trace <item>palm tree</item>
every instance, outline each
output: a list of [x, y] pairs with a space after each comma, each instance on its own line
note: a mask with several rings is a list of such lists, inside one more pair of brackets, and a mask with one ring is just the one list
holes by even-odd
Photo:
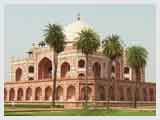
[[107, 57], [109, 58], [109, 62], [108, 73], [109, 77], [108, 75], [108, 89], [107, 104], [107, 109], [109, 110], [110, 93], [110, 85], [111, 77], [112, 63], [113, 61], [117, 61], [115, 60], [123, 55], [123, 48], [122, 44], [120, 40], [120, 37], [117, 35], [116, 35], [113, 34], [105, 38], [102, 42], [103, 54]]
[[57, 74], [58, 58], [58, 54], [64, 50], [65, 42], [64, 40], [65, 38], [63, 31], [61, 26], [56, 24], [48, 24], [46, 27], [44, 37], [45, 35], [45, 41], [53, 50], [54, 56], [53, 54], [54, 59], [53, 57], [54, 67], [53, 86], [52, 99], [52, 103], [53, 107], [55, 107], [56, 91], [56, 86]]
[[84, 91], [85, 101], [84, 108], [87, 109], [88, 109], [88, 61], [89, 55], [94, 53], [99, 48], [100, 44], [100, 40], [99, 36], [96, 32], [89, 28], [90, 29], [82, 29], [80, 33], [78, 33], [78, 35], [76, 45], [77, 49], [81, 51], [84, 55], [85, 53], [86, 61], [86, 68], [85, 83], [85, 93]]
[[148, 53], [146, 49], [140, 46], [131, 46], [133, 47], [129, 47], [127, 50], [127, 61], [130, 67], [135, 71], [136, 77], [134, 81], [135, 81], [135, 85], [134, 96], [134, 108], [136, 108], [137, 104], [136, 105], [137, 101], [137, 82], [140, 81], [140, 77], [139, 76], [141, 68], [143, 69], [146, 65], [147, 63], [147, 59]]

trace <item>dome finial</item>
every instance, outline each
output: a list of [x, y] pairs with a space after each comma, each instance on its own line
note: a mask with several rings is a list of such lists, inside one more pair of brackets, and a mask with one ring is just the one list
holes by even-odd
[[79, 22], [80, 18], [80, 13], [78, 13], [77, 15], [77, 19]]

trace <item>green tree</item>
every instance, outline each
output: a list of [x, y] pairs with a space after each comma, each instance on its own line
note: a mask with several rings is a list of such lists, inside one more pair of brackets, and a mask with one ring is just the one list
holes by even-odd
[[86, 61], [86, 67], [85, 82], [85, 93], [84, 91], [85, 101], [84, 108], [87, 109], [88, 109], [88, 63], [89, 55], [90, 55], [96, 52], [97, 48], [98, 49], [100, 45], [100, 38], [98, 34], [96, 32], [89, 28], [90, 29], [84, 29], [80, 31], [82, 32], [78, 33], [78, 34], [76, 45], [77, 49], [81, 51], [84, 55], [85, 53]]
[[110, 85], [111, 77], [112, 63], [113, 61], [117, 61], [115, 60], [123, 55], [123, 48], [122, 44], [120, 40], [120, 37], [117, 35], [116, 35], [113, 34], [105, 38], [102, 42], [103, 53], [105, 56], [109, 58], [108, 74], [108, 88], [107, 103], [107, 109], [109, 110], [110, 94]]
[[136, 108], [137, 104], [137, 84], [138, 80], [140, 83], [140, 76], [139, 78], [140, 72], [141, 67], [142, 69], [146, 66], [147, 62], [147, 59], [148, 53], [146, 49], [140, 46], [131, 46], [133, 47], [129, 47], [127, 50], [127, 61], [129, 65], [135, 72], [136, 76], [134, 82], [135, 80], [135, 84], [134, 97], [134, 108]]
[[48, 24], [46, 27], [44, 37], [45, 35], [45, 41], [50, 47], [51, 48], [53, 49], [53, 56], [54, 68], [53, 83], [52, 101], [53, 108], [54, 107], [55, 107], [56, 91], [56, 86], [57, 74], [58, 58], [59, 53], [63, 51], [65, 46], [65, 42], [64, 40], [65, 38], [62, 27], [60, 25], [54, 24]]

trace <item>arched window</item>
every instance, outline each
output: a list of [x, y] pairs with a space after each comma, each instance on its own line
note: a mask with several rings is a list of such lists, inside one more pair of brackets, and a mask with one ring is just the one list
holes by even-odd
[[78, 61], [78, 67], [80, 68], [84, 68], [85, 66], [85, 61], [81, 59], [81, 60]]
[[16, 81], [20, 81], [22, 78], [22, 69], [21, 68], [17, 68], [16, 71]]
[[34, 78], [33, 77], [29, 77], [28, 81], [29, 80], [34, 80]]
[[34, 67], [33, 66], [29, 66], [28, 71], [30, 73], [34, 73]]
[[125, 67], [124, 69], [124, 73], [127, 74], [129, 74], [129, 67]]
[[85, 75], [82, 73], [81, 72], [78, 76], [78, 79], [82, 80], [80, 79], [85, 79]]
[[95, 80], [96, 79], [100, 79], [101, 73], [101, 65], [97, 62], [95, 64], [94, 62], [93, 68], [93, 72]]
[[61, 66], [61, 78], [66, 78], [67, 73], [70, 71], [70, 64], [66, 62], [64, 62]]
[[50, 79], [52, 76], [52, 63], [50, 59], [49, 61], [49, 59], [45, 57], [46, 58], [44, 58], [39, 62], [38, 67], [38, 78], [39, 80], [46, 79]]
[[17, 94], [17, 99], [18, 101], [22, 101], [23, 97], [23, 89], [21, 88], [19, 88]]

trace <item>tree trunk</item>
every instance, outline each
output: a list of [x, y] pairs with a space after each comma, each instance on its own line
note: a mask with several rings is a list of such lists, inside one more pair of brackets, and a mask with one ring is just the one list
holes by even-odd
[[111, 79], [111, 75], [112, 71], [111, 73], [112, 65], [112, 60], [109, 61], [108, 72], [108, 86], [106, 87], [108, 87], [107, 100], [107, 110], [111, 109], [110, 108], [110, 85]]
[[53, 83], [53, 87], [52, 100], [52, 106], [55, 107], [56, 91], [56, 87], [57, 73], [58, 59], [57, 53], [54, 52], [54, 74]]
[[86, 69], [85, 82], [85, 94], [84, 92], [85, 98], [85, 106], [84, 104], [85, 109], [88, 109], [88, 54], [86, 54]]
[[136, 75], [135, 79], [136, 77], [135, 81], [135, 85], [134, 94], [134, 108], [138, 107], [137, 106], [137, 87], [138, 75], [139, 69], [137, 67], [135, 70]]

